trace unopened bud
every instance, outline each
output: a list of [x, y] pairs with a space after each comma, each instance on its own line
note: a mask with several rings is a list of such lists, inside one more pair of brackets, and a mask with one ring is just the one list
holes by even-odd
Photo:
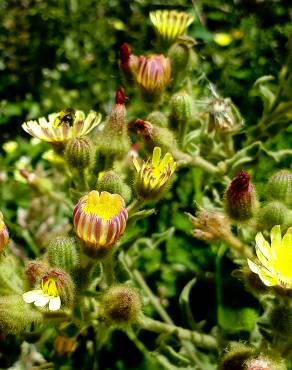
[[102, 298], [101, 305], [103, 309], [103, 313], [104, 317], [112, 323], [117, 324], [127, 324], [135, 322], [137, 319], [142, 307], [140, 296], [136, 289], [130, 287], [126, 285], [117, 285], [112, 287], [104, 293]]
[[291, 335], [292, 329], [292, 308], [288, 306], [280, 305], [272, 308], [269, 315], [270, 321], [271, 326], [273, 330], [273, 332], [285, 337]]
[[43, 275], [46, 270], [48, 270], [49, 266], [48, 262], [44, 260], [38, 259], [39, 260], [34, 260], [30, 261], [26, 264], [25, 271], [26, 276], [28, 280], [30, 288], [33, 288], [38, 280], [39, 280], [40, 276]]
[[219, 367], [219, 370], [245, 370], [245, 364], [247, 360], [251, 357], [253, 353], [253, 349], [250, 347], [243, 344], [236, 344], [231, 347], [221, 360]]
[[232, 274], [233, 276], [242, 280], [247, 291], [256, 296], [266, 293], [268, 289], [261, 280], [258, 275], [251, 271], [250, 268], [246, 267], [242, 267], [241, 269], [235, 270]]
[[8, 229], [4, 222], [3, 217], [3, 215], [0, 211], [0, 253], [2, 253], [6, 248], [9, 242], [9, 234]]
[[106, 191], [110, 193], [117, 194], [121, 195], [123, 199], [124, 199], [126, 204], [130, 201], [131, 197], [131, 190], [129, 186], [125, 183], [123, 181], [121, 177], [114, 171], [108, 171], [101, 174], [98, 179], [96, 187], [96, 190], [101, 191]]
[[254, 187], [250, 181], [250, 176], [247, 172], [241, 171], [232, 181], [228, 187], [225, 193], [224, 206], [226, 214], [230, 217], [230, 219], [236, 222], [247, 222], [254, 216], [256, 211], [258, 207], [257, 195]]
[[152, 125], [162, 127], [167, 127], [168, 125], [168, 120], [167, 118], [162, 112], [158, 111], [153, 111], [155, 112], [150, 113], [147, 118], [147, 122], [148, 120]]
[[80, 259], [80, 254], [74, 237], [64, 237], [60, 236], [52, 240], [49, 244], [47, 249], [48, 259], [52, 267], [57, 267], [63, 269], [67, 271], [71, 271], [76, 268], [79, 263]]
[[269, 180], [267, 187], [267, 195], [269, 199], [273, 199], [278, 200], [284, 203], [287, 207], [291, 208], [292, 206], [292, 171], [288, 170], [280, 170], [272, 176]]
[[192, 116], [193, 102], [191, 96], [184, 92], [173, 95], [170, 102], [171, 112], [171, 121], [172, 125], [179, 133], [179, 139], [183, 142], [184, 137], [186, 133], [188, 126]]
[[183, 72], [186, 72], [189, 61], [190, 55], [190, 50], [189, 46], [183, 43], [179, 42], [178, 42], [171, 46], [171, 47], [168, 52], [168, 57], [169, 57], [171, 61], [172, 69], [174, 76], [176, 76]]
[[0, 330], [7, 334], [19, 334], [24, 332], [28, 329], [33, 325], [37, 325], [41, 324], [42, 320], [42, 316], [40, 312], [33, 310], [27, 305], [22, 300], [21, 296], [17, 295], [11, 295], [0, 297]]
[[290, 226], [292, 225], [292, 216], [291, 212], [282, 202], [276, 201], [271, 201], [263, 206], [258, 212], [258, 230], [263, 230], [264, 229], [270, 231], [274, 225], [281, 225], [281, 229], [284, 231]]
[[65, 151], [65, 157], [70, 167], [78, 169], [83, 169], [87, 167], [91, 164], [92, 144], [90, 139], [86, 137], [77, 137], [72, 139], [67, 143]]

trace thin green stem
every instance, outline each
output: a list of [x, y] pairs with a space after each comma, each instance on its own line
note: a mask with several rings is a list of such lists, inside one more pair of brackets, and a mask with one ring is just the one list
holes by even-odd
[[140, 210], [145, 204], [146, 203], [145, 200], [141, 199], [134, 199], [131, 204], [127, 207], [128, 215], [129, 213], [129, 218], [136, 212]]
[[140, 328], [158, 333], [165, 333], [169, 334], [176, 335], [182, 340], [187, 340], [192, 342], [198, 347], [213, 350], [217, 349], [217, 343], [216, 339], [212, 336], [194, 331], [186, 329], [170, 324], [165, 323], [149, 318], [145, 316], [141, 316], [138, 322]]
[[105, 288], [103, 289], [110, 287], [115, 281], [115, 277], [113, 265], [114, 263], [113, 258], [113, 254], [111, 253], [102, 261], [103, 271], [103, 275], [102, 288]]
[[212, 174], [213, 175], [218, 175], [222, 174], [218, 167], [209, 162], [200, 156], [193, 157], [191, 156], [186, 156], [186, 158], [181, 160], [178, 160], [177, 165], [179, 167], [187, 167], [192, 166], [201, 168], [208, 173]]

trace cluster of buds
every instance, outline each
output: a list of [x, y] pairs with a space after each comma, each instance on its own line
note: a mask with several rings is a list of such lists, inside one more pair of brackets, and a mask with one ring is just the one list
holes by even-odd
[[100, 258], [107, 254], [112, 247], [124, 233], [128, 216], [124, 200], [119, 194], [114, 194], [104, 191], [100, 193], [94, 190], [82, 197], [74, 208], [73, 217], [73, 223], [75, 232], [82, 243], [85, 253], [93, 257]]

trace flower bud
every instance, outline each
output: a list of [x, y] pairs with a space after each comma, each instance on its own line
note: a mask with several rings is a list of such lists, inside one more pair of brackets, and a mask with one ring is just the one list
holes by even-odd
[[222, 358], [219, 366], [219, 370], [245, 370], [245, 362], [250, 358], [253, 353], [253, 349], [250, 347], [243, 344], [234, 344], [230, 349]]
[[272, 201], [265, 204], [258, 212], [258, 230], [266, 230], [270, 231], [274, 225], [281, 225], [281, 228], [284, 232], [286, 228], [292, 225], [292, 221], [291, 212], [284, 204], [278, 201]]
[[156, 100], [161, 93], [165, 90], [170, 81], [171, 73], [171, 66], [170, 59], [161, 54], [161, 55], [140, 56], [138, 60], [137, 71], [135, 74], [135, 78], [137, 83], [143, 94], [145, 99], [151, 101]]
[[158, 111], [153, 111], [155, 112], [150, 113], [147, 118], [147, 122], [148, 120], [152, 125], [160, 127], [167, 127], [168, 125], [168, 120], [167, 118], [162, 112]]
[[23, 300], [27, 303], [34, 303], [35, 306], [40, 307], [45, 307], [48, 303], [50, 311], [56, 311], [60, 309], [62, 304], [62, 308], [70, 308], [73, 303], [75, 292], [75, 287], [70, 275], [64, 271], [60, 269], [56, 268], [52, 268], [44, 273], [41, 277], [38, 284], [36, 289], [29, 291], [23, 294]]
[[49, 265], [46, 260], [36, 259], [38, 260], [34, 260], [27, 262], [25, 269], [25, 273], [29, 283], [29, 287], [33, 288], [38, 280], [39, 280], [40, 276], [44, 274], [45, 271], [49, 269]]
[[278, 335], [285, 337], [291, 335], [292, 331], [292, 307], [289, 307], [289, 305], [283, 306], [285, 305], [280, 305], [272, 308], [269, 314], [270, 324], [273, 331], [275, 333]]
[[77, 137], [72, 139], [67, 143], [65, 151], [65, 157], [70, 167], [78, 169], [83, 169], [87, 167], [91, 164], [92, 144], [90, 139], [86, 137]]
[[32, 325], [37, 325], [41, 324], [42, 320], [42, 316], [40, 312], [33, 310], [27, 305], [23, 301], [19, 295], [0, 296], [0, 330], [7, 334], [19, 334], [24, 332]]
[[188, 46], [183, 43], [177, 42], [169, 49], [168, 54], [169, 59], [170, 57], [172, 68], [173, 74], [176, 75], [186, 71], [188, 65], [190, 54], [190, 50]]
[[128, 134], [128, 129], [126, 121], [126, 109], [125, 104], [126, 98], [125, 93], [123, 88], [118, 88], [116, 93], [115, 104], [111, 112], [108, 120], [102, 132], [98, 133], [96, 141], [97, 153], [107, 158], [107, 169], [111, 167], [115, 158], [125, 155], [129, 150], [131, 145], [130, 140]]
[[81, 241], [84, 248], [85, 253], [93, 257], [98, 258], [104, 257], [125, 231], [128, 216], [124, 200], [119, 194], [112, 194], [105, 191], [100, 193], [94, 190], [82, 197], [74, 208], [73, 219], [74, 230]]
[[192, 98], [187, 93], [181, 92], [183, 93], [178, 93], [172, 96], [170, 103], [171, 113], [171, 122], [173, 126], [179, 133], [179, 139], [183, 142], [185, 134], [186, 134], [188, 126], [192, 116], [193, 104]]
[[287, 207], [291, 208], [292, 206], [292, 171], [288, 170], [280, 170], [271, 177], [268, 182], [267, 187], [267, 191], [266, 189], [268, 199], [271, 199], [278, 200], [284, 203]]
[[69, 272], [76, 268], [79, 263], [80, 259], [79, 251], [74, 237], [64, 237], [60, 236], [52, 240], [49, 244], [47, 250], [48, 260], [52, 267], [57, 267]]
[[239, 270], [235, 270], [232, 274], [233, 276], [243, 280], [244, 285], [246, 290], [257, 297], [260, 293], [261, 294], [267, 293], [268, 289], [261, 280], [258, 275], [251, 271], [249, 267], [243, 267]]
[[283, 360], [277, 357], [275, 358], [268, 357], [267, 355], [259, 355], [258, 357], [248, 360], [246, 364], [245, 370], [287, 370], [287, 368], [285, 365]]
[[129, 324], [135, 322], [137, 319], [142, 307], [140, 296], [136, 289], [130, 287], [126, 285], [117, 285], [110, 288], [104, 294], [102, 298], [101, 305], [103, 310], [103, 314], [106, 319], [112, 323], [117, 324]]
[[226, 213], [230, 218], [232, 220], [236, 222], [246, 222], [250, 220], [254, 215], [257, 209], [258, 205], [257, 197], [256, 192], [254, 187], [250, 181], [250, 175], [242, 170], [232, 181], [225, 192], [224, 207]]
[[129, 186], [125, 183], [123, 181], [119, 175], [114, 171], [106, 171], [108, 172], [101, 173], [101, 174], [98, 179], [96, 187], [96, 190], [101, 191], [106, 191], [113, 194], [119, 194], [125, 200], [126, 204], [130, 201], [131, 197], [131, 190]]
[[4, 222], [3, 217], [3, 215], [0, 211], [0, 253], [2, 253], [5, 249], [7, 246], [9, 242], [9, 234], [8, 229]]
[[133, 163], [137, 172], [137, 175], [135, 185], [135, 189], [139, 197], [146, 199], [157, 200], [163, 193], [170, 178], [175, 171], [176, 165], [172, 156], [170, 153], [166, 153], [164, 157], [161, 159], [161, 147], [154, 147], [153, 153], [151, 161], [144, 162], [140, 167], [140, 165], [136, 158], [133, 159]]
[[125, 43], [120, 46], [120, 65], [125, 74], [128, 75], [133, 73], [137, 70], [138, 57], [132, 54], [132, 52], [128, 44], [126, 43]]

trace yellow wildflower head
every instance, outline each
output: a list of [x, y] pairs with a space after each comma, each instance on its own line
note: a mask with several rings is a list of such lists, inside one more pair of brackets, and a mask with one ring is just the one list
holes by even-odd
[[100, 257], [121, 237], [125, 230], [128, 216], [124, 200], [120, 195], [111, 193], [104, 191], [100, 192], [93, 190], [81, 198], [74, 209], [73, 216], [73, 223], [75, 232], [85, 247], [85, 252], [94, 257]]
[[290, 289], [292, 288], [292, 228], [290, 227], [281, 239], [281, 234], [280, 225], [275, 225], [271, 231], [271, 244], [268, 243], [260, 232], [256, 236], [256, 252], [258, 259], [257, 264], [248, 259], [248, 264], [251, 270], [258, 275], [265, 285], [270, 286], [279, 286], [283, 288]]
[[133, 159], [133, 163], [137, 172], [136, 188], [137, 194], [141, 197], [145, 199], [155, 199], [161, 195], [169, 179], [175, 171], [176, 165], [175, 161], [170, 153], [166, 153], [164, 157], [161, 159], [161, 147], [154, 147], [153, 153], [151, 161], [143, 162], [141, 167], [139, 163], [136, 158]]
[[174, 10], [169, 11], [167, 10], [157, 10], [149, 14], [151, 22], [152, 22], [156, 31], [161, 38], [167, 42], [172, 42], [180, 36], [186, 33], [186, 31], [190, 24], [194, 21], [194, 17], [193, 17], [188, 14], [184, 12], [178, 12]]
[[94, 128], [98, 125], [101, 119], [101, 115], [91, 110], [87, 117], [83, 111], [75, 111], [71, 109], [66, 109], [58, 113], [49, 114], [48, 119], [43, 117], [38, 119], [38, 121], [32, 120], [24, 123], [22, 127], [25, 131], [34, 137], [38, 138], [41, 140], [54, 144], [65, 144], [70, 139], [77, 137], [82, 137], [88, 134]]

